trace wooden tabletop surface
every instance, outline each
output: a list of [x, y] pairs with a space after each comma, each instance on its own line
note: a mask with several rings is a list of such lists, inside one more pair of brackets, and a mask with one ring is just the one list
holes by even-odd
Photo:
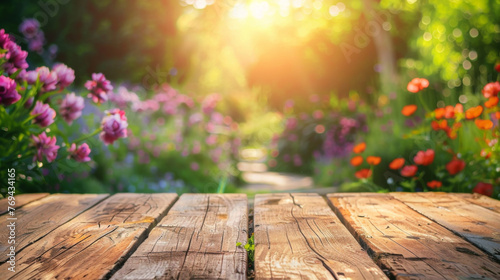
[[[243, 194], [184, 194], [179, 197], [171, 193], [143, 194], [121, 193], [112, 195], [102, 194], [42, 194], [15, 195], [15, 210], [9, 211], [7, 198], [0, 201], [0, 279], [245, 279], [249, 276], [264, 279], [500, 279], [500, 201], [476, 194], [420, 193], [338, 193], [322, 196], [312, 193], [280, 193], [255, 195], [253, 209], [249, 209], [247, 196]], [[252, 230], [255, 238], [254, 270], [248, 271], [249, 260], [246, 250], [236, 243], [245, 244]]]

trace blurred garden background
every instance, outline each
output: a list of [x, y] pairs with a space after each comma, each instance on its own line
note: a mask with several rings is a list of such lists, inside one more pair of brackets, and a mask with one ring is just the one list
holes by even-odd
[[435, 0], [341, 0], [181, 0], [147, 1], [106, 0], [50, 0], [32, 1], [4, 0], [0, 5], [0, 38], [2, 74], [0, 81], [0, 158], [3, 195], [8, 191], [10, 168], [15, 169], [17, 192], [113, 193], [118, 192], [268, 192], [284, 190], [331, 188], [340, 191], [436, 191], [477, 192], [498, 198], [500, 192], [499, 109], [498, 100], [500, 63], [500, 0], [439, 1]]

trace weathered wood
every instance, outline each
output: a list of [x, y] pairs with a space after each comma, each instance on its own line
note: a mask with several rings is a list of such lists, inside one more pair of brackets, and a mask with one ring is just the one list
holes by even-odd
[[480, 248], [489, 253], [500, 261], [500, 214], [475, 204], [470, 203], [453, 194], [428, 192], [426, 193], [391, 193], [391, 195], [403, 202], [414, 210], [436, 222], [457, 234], [463, 237]]
[[[16, 272], [10, 279], [98, 279], [109, 277], [117, 267], [123, 263], [128, 257], [146, 237], [148, 232], [158, 220], [164, 216], [176, 198], [177, 194], [137, 194], [123, 193], [114, 195], [55, 230], [31, 246], [20, 252], [17, 257]], [[7, 269], [5, 264], [0, 267], [3, 272]]]
[[456, 193], [454, 195], [463, 199], [470, 203], [472, 203], [483, 207], [496, 212], [500, 214], [500, 201], [477, 193], [470, 194], [466, 193]]
[[377, 261], [379, 265], [388, 270], [394, 277], [404, 279], [474, 279], [482, 277], [493, 279], [500, 279], [500, 265], [490, 259], [487, 255], [477, 248], [433, 221], [416, 212], [400, 201], [389, 195], [365, 196], [361, 195], [342, 197], [342, 193], [328, 196], [337, 214], [349, 230]]
[[[40, 199], [49, 195], [49, 193], [35, 193], [31, 194], [22, 194], [16, 195], [14, 196], [15, 200], [15, 204], [14, 208], [17, 209], [29, 203]], [[8, 198], [5, 198], [0, 200], [0, 215], [7, 213], [9, 205], [8, 202]]]
[[111, 279], [237, 279], [246, 279], [247, 261], [246, 251], [242, 248], [235, 246], [237, 242], [246, 243], [248, 231], [247, 204], [246, 194], [183, 194], [168, 214], [151, 232], [149, 236], [118, 272]]
[[[93, 206], [109, 195], [85, 194], [55, 194], [30, 203], [23, 207], [15, 210], [15, 237], [15, 251], [19, 252], [29, 245], [40, 239], [50, 232], [72, 219], [79, 214]], [[11, 245], [4, 241], [8, 240], [9, 231], [2, 229], [6, 229], [11, 220], [3, 219], [0, 222], [0, 240], [2, 240], [0, 244], [0, 262], [5, 262], [8, 258], [6, 254]]]
[[380, 268], [375, 264], [338, 219], [322, 197], [316, 194], [295, 193], [297, 194], [275, 194], [255, 195], [254, 220], [255, 228], [254, 233], [256, 246], [255, 251], [255, 267], [256, 279], [286, 278], [293, 279], [299, 278], [312, 279], [385, 279], [386, 277]]

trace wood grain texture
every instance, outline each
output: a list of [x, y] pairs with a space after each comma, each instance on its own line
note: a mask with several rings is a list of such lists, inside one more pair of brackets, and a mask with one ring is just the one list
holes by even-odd
[[[23, 207], [16, 210], [16, 228], [15, 251], [18, 252], [38, 240], [84, 211], [93, 206], [109, 195], [85, 194], [55, 194], [30, 203]], [[6, 252], [11, 245], [7, 244], [4, 240], [8, 240], [8, 236], [7, 225], [10, 221], [3, 219], [0, 222], [0, 240], [3, 240], [0, 244], [0, 263], [7, 260]]]
[[[102, 279], [110, 276], [117, 267], [123, 263], [126, 259], [146, 237], [148, 232], [158, 220], [162, 218], [176, 199], [177, 194], [141, 194], [121, 193], [110, 197], [47, 235], [32, 246], [28, 247], [17, 255], [16, 272], [10, 279]], [[1, 271], [6, 271], [6, 264], [0, 266]]]
[[[15, 204], [14, 208], [17, 209], [29, 203], [40, 199], [49, 195], [49, 193], [35, 193], [31, 194], [23, 194], [15, 195]], [[0, 200], [0, 215], [7, 213], [8, 207], [9, 207], [8, 200], [9, 199], [5, 198]]]
[[393, 277], [401, 279], [500, 279], [500, 264], [490, 260], [489, 256], [474, 246], [438, 224], [416, 212], [400, 201], [389, 195], [365, 196], [361, 195], [344, 197], [340, 194], [328, 196], [337, 214], [345, 225], [358, 240], [369, 252], [379, 265], [390, 271]]
[[153, 229], [148, 237], [115, 275], [111, 279], [246, 279], [247, 261], [247, 255], [244, 249], [236, 246], [237, 241], [246, 244], [248, 233], [248, 224], [247, 197], [243, 194], [184, 194], [172, 208], [166, 217]]
[[500, 260], [500, 213], [494, 212], [476, 204], [470, 203], [460, 197], [453, 194], [428, 192], [426, 193], [392, 193], [390, 194], [421, 214], [427, 217], [466, 239], [467, 240]]
[[500, 201], [477, 193], [470, 194], [466, 193], [456, 193], [454, 195], [470, 203], [472, 203], [483, 207], [496, 212], [500, 214]]
[[316, 194], [299, 193], [291, 194], [272, 194], [256, 195], [255, 199], [254, 218], [255, 229], [254, 234], [256, 246], [255, 255], [255, 267], [256, 279], [387, 279], [382, 271], [370, 258], [336, 216], [322, 197]]

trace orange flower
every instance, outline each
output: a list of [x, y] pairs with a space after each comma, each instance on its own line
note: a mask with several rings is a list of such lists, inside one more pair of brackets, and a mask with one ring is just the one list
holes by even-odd
[[482, 149], [480, 153], [480, 155], [486, 159], [489, 159], [491, 156], [491, 152], [488, 152], [484, 149]]
[[434, 150], [430, 149], [426, 150], [428, 151], [419, 151], [415, 157], [414, 158], [414, 162], [419, 165], [423, 165], [425, 166], [429, 165], [433, 162], [435, 153]]
[[491, 108], [495, 106], [499, 103], [499, 98], [497, 96], [493, 96], [489, 98], [484, 104], [485, 107], [487, 108]]
[[415, 165], [408, 165], [403, 167], [400, 172], [402, 176], [407, 177], [411, 177], [415, 176], [416, 173], [418, 169], [419, 168]]
[[489, 120], [485, 120], [477, 119], [475, 121], [476, 126], [480, 129], [485, 130], [491, 129], [493, 126], [493, 122]]
[[356, 177], [360, 179], [365, 179], [370, 177], [372, 172], [371, 171], [370, 169], [362, 169], [358, 171], [355, 174]]
[[440, 119], [444, 117], [445, 113], [446, 112], [444, 108], [438, 108], [434, 110], [435, 114], [435, 118], [437, 119]]
[[404, 158], [397, 158], [395, 159], [389, 164], [389, 168], [395, 170], [402, 168], [405, 162]]
[[429, 82], [427, 79], [423, 78], [414, 78], [409, 82], [407, 86], [407, 90], [413, 93], [416, 93], [423, 89], [428, 87], [429, 86]]
[[465, 112], [466, 118], [467, 119], [472, 119], [476, 118], [480, 116], [483, 110], [483, 107], [480, 105], [478, 105], [478, 106], [470, 108]]
[[435, 180], [428, 182], [427, 185], [428, 187], [433, 189], [438, 188], [440, 188], [442, 186], [442, 182]]
[[350, 162], [352, 166], [357, 166], [361, 165], [363, 161], [363, 157], [359, 156], [356, 156], [352, 158]]
[[454, 108], [455, 114], [461, 113], [465, 112], [463, 110], [463, 105], [459, 103], [457, 103]]
[[381, 158], [380, 157], [372, 156], [368, 156], [366, 160], [368, 164], [373, 165], [377, 165], [381, 162]]
[[417, 108], [417, 106], [412, 104], [410, 105], [404, 106], [402, 110], [403, 111], [401, 111], [404, 116], [410, 116], [416, 112]]
[[450, 175], [454, 175], [458, 173], [464, 169], [466, 165], [465, 161], [455, 158], [450, 161], [450, 162], [446, 164], [446, 168]]
[[354, 153], [362, 153], [366, 148], [366, 144], [367, 143], [363, 142], [359, 144], [354, 147], [353, 150]]
[[431, 121], [431, 126], [433, 130], [438, 131], [440, 129], [439, 124], [437, 121]]
[[483, 95], [485, 98], [489, 98], [493, 96], [497, 96], [499, 91], [500, 91], [500, 83], [498, 82], [493, 82], [486, 84], [482, 90]]
[[500, 112], [496, 112], [495, 114], [495, 118], [498, 120], [500, 120]]

